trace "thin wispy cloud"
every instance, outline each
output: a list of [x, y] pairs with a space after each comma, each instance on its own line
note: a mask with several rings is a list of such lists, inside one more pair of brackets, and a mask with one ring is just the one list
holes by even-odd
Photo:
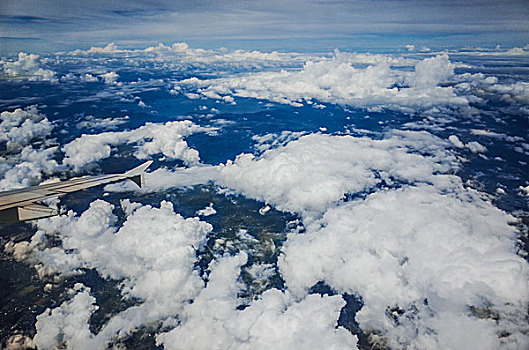
[[463, 2], [459, 1], [446, 1], [435, 3], [419, 0], [389, 1], [316, 1], [309, 0], [256, 2], [252, 1], [140, 1], [55, 1], [51, 3], [31, 0], [19, 1], [7, 0], [2, 7], [4, 37], [38, 37], [45, 40], [49, 50], [63, 49], [85, 43], [131, 42], [150, 43], [161, 41], [200, 41], [215, 45], [227, 40], [293, 40], [293, 46], [308, 38], [314, 39], [336, 38], [358, 45], [363, 41], [358, 38], [369, 34], [371, 40], [379, 41], [386, 46], [400, 43], [402, 35], [414, 35], [423, 45], [434, 44], [441, 38], [454, 44], [462, 40], [480, 45], [489, 44], [521, 45], [529, 41], [529, 2], [518, 0], [502, 2], [484, 0]]

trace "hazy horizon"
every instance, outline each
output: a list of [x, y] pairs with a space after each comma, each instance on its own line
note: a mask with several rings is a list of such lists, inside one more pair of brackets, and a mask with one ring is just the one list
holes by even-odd
[[0, 40], [3, 55], [21, 51], [40, 53], [88, 48], [114, 42], [122, 47], [137, 48], [150, 46], [159, 43], [186, 42], [193, 46], [207, 48], [220, 47], [267, 50], [327, 51], [336, 48], [353, 48], [357, 50], [396, 49], [408, 44], [436, 49], [444, 48], [479, 47], [491, 48], [498, 45], [508, 48], [529, 45], [529, 3], [525, 1], [445, 1], [436, 3], [418, 0], [388, 1], [270, 1], [264, 2], [242, 1], [215, 1], [197, 2], [159, 0], [153, 1], [21, 1], [5, 0], [0, 6], [1, 29]]

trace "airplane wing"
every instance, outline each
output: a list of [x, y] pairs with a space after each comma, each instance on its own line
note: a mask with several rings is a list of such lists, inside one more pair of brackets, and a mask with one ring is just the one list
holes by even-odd
[[58, 197], [69, 193], [96, 186], [121, 181], [127, 179], [133, 181], [141, 188], [143, 172], [152, 164], [151, 160], [141, 165], [122, 174], [111, 174], [92, 176], [85, 176], [64, 181], [36, 186], [8, 191], [0, 192], [0, 223], [10, 223], [48, 217], [58, 215], [57, 210], [35, 202], [37, 202], [45, 199]]

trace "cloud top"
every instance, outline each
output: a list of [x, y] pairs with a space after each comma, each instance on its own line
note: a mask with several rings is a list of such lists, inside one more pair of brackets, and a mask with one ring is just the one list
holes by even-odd
[[40, 63], [39, 56], [34, 54], [28, 54], [23, 52], [19, 52], [17, 60], [9, 60], [0, 58], [0, 65], [2, 68], [4, 74], [14, 79], [26, 79], [30, 81], [49, 81], [53, 82], [57, 81], [56, 74], [54, 71], [40, 67]]
[[389, 108], [427, 108], [438, 105], [448, 105], [465, 106], [469, 101], [464, 97], [458, 96], [452, 87], [444, 87], [439, 84], [453, 77], [454, 67], [447, 55], [440, 55], [417, 62], [412, 73], [394, 68], [389, 58], [379, 60], [365, 68], [355, 68], [357, 55], [337, 52], [329, 59], [323, 59], [316, 61], [307, 61], [301, 70], [282, 70], [278, 72], [264, 72], [207, 80], [189, 79], [176, 83], [177, 88], [197, 86], [200, 94], [206, 97], [220, 99], [227, 96], [245, 97], [263, 99], [295, 106], [301, 106], [303, 102], [315, 101], [356, 106], [381, 106]]

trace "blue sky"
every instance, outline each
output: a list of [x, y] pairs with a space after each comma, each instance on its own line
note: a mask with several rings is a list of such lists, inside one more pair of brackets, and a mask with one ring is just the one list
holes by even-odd
[[506, 47], [529, 45], [529, 0], [474, 0], [470, 1], [384, 0], [337, 1], [333, 0], [258, 1], [250, 0], [185, 1], [179, 0], [93, 0], [89, 1], [71, 0], [2, 0], [0, 4], [0, 45], [4, 54], [19, 51], [41, 52], [82, 48], [114, 42], [123, 47], [144, 47], [161, 42], [169, 43], [185, 41], [194, 46], [213, 48], [224, 46], [231, 48], [295, 50], [329, 50], [335, 48], [367, 50], [399, 48], [406, 44], [436, 48], [455, 48], [467, 46], [493, 47], [499, 45]]

